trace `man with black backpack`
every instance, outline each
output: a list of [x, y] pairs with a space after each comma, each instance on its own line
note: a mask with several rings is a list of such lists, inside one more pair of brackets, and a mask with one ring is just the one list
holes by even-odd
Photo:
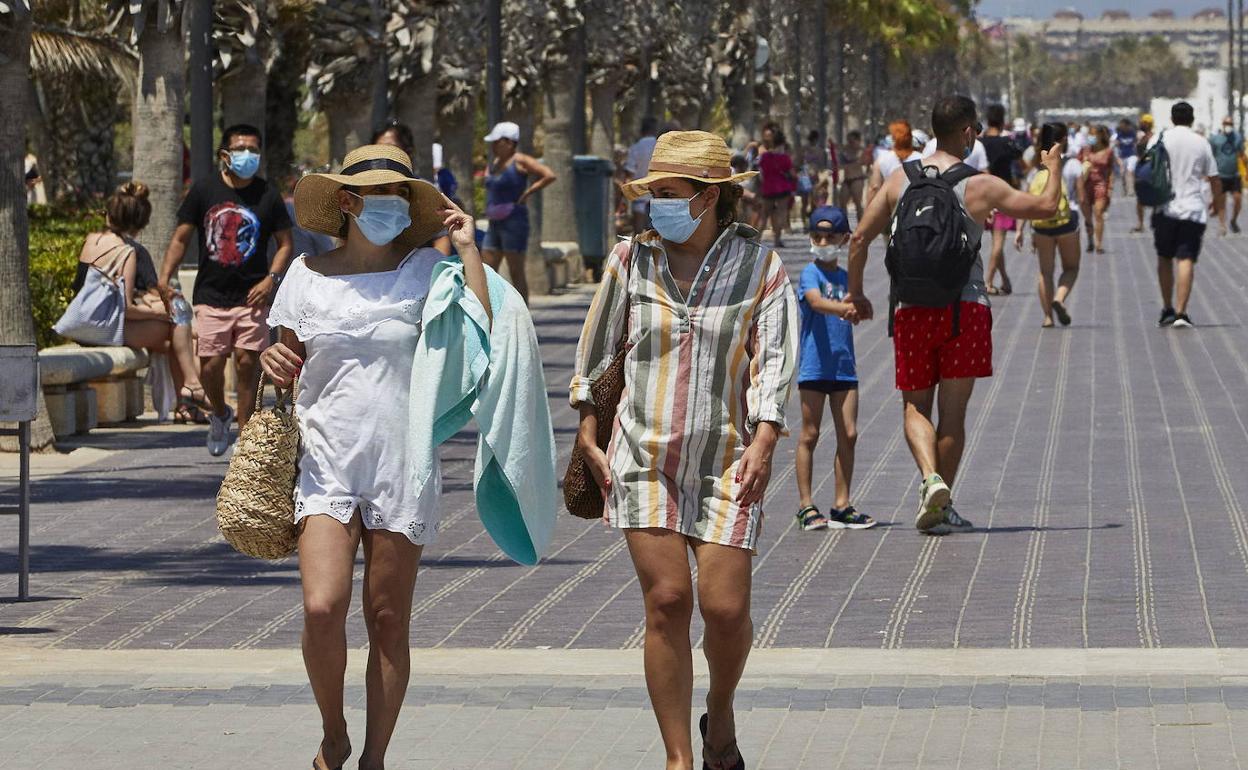
[[[886, 261], [891, 280], [889, 321], [895, 348], [896, 386], [902, 393], [906, 437], [922, 478], [916, 528], [933, 536], [971, 529], [973, 525], [953, 507], [951, 490], [965, 443], [965, 417], [976, 378], [992, 376], [992, 320], [979, 250], [986, 218], [995, 210], [1014, 218], [1030, 220], [1052, 217], [1057, 211], [1061, 193], [1060, 146], [1042, 152], [1040, 162], [1049, 170], [1048, 181], [1039, 196], [1017, 189], [995, 175], [978, 173], [963, 162], [973, 148], [979, 129], [974, 101], [960, 95], [942, 98], [932, 111], [932, 127], [937, 140], [936, 152], [920, 164], [908, 164], [890, 176], [879, 195], [871, 202], [851, 241], [847, 300], [857, 306], [860, 320], [873, 317], [873, 307], [862, 291], [869, 244], [892, 223]], [[932, 409], [938, 403], [939, 427], [932, 424]]]
[[[1199, 256], [1209, 214], [1220, 215], [1223, 198], [1217, 163], [1209, 141], [1191, 129], [1194, 119], [1194, 109], [1188, 102], [1178, 102], [1170, 109], [1173, 127], [1164, 131], [1150, 143], [1141, 167], [1150, 166], [1146, 185], [1141, 186], [1141, 176], [1137, 171], [1137, 193], [1142, 201], [1155, 206], [1152, 221], [1155, 248], [1158, 256], [1158, 276], [1163, 305], [1158, 327], [1185, 328], [1193, 325], [1187, 313], [1194, 275], [1194, 268]], [[1212, 186], [1213, 204], [1206, 204], [1204, 194], [1206, 182]]]

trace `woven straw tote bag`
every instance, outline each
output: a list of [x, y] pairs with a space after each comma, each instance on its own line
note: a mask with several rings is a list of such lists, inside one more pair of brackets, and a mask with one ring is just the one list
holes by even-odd
[[[242, 430], [217, 498], [217, 519], [220, 532], [233, 548], [246, 555], [264, 559], [279, 559], [295, 553], [297, 538], [294, 516], [294, 491], [296, 480], [300, 433], [295, 415], [294, 398], [296, 383], [292, 382], [291, 387], [284, 390], [274, 386], [277, 398], [274, 408], [257, 410]], [[269, 378], [264, 374], [259, 385], [256, 403], [261, 405], [265, 382]]]
[[[590, 471], [578, 440], [574, 440], [573, 448], [564, 480], [563, 489], [565, 504], [570, 514], [580, 518], [589, 519], [602, 518], [604, 510], [604, 498], [601, 490]], [[624, 387], [624, 363], [628, 349], [621, 343], [614, 358], [608, 367], [595, 381], [590, 388], [597, 415], [597, 431], [596, 442], [599, 448], [605, 451], [610, 440], [617, 411]]]

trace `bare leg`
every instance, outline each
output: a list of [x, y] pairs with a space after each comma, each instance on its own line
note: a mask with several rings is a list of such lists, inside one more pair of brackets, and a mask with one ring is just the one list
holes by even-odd
[[931, 421], [931, 416], [935, 393], [935, 387], [919, 391], [901, 391], [904, 413], [904, 430], [908, 445], [921, 475], [925, 479], [937, 471], [937, 440], [936, 431]]
[[837, 444], [834, 469], [835, 475], [836, 497], [835, 506], [842, 510], [850, 505], [852, 481], [855, 462], [859, 395], [857, 389], [833, 393], [830, 398], [837, 438]]
[[967, 408], [975, 383], [975, 378], [955, 378], [941, 381], [937, 395], [939, 418], [937, 437], [938, 472], [947, 484], [952, 488], [958, 471], [965, 444], [965, 420]]
[[1095, 246], [1097, 253], [1104, 253], [1103, 242], [1105, 222], [1105, 218], [1110, 202], [1110, 198], [1104, 198], [1096, 200], [1094, 209], [1095, 215]]
[[698, 568], [698, 604], [706, 626], [704, 650], [708, 665], [710, 683], [706, 698], [708, 725], [705, 747], [709, 756], [730, 760], [736, 756], [721, 756], [736, 737], [733, 707], [735, 691], [744, 670], [752, 644], [753, 627], [750, 615], [751, 572], [752, 554], [746, 549], [696, 541], [691, 541]]
[[1037, 281], [1038, 295], [1044, 320], [1042, 324], [1045, 328], [1053, 325], [1052, 303], [1054, 299], [1054, 272], [1056, 245], [1056, 239], [1050, 236], [1036, 235], [1034, 241], [1036, 246], [1039, 268], [1039, 272]]
[[1175, 307], [1172, 303], [1173, 299], [1174, 281], [1173, 259], [1158, 256], [1158, 272], [1159, 286], [1163, 302], [1163, 309]]
[[771, 221], [775, 246], [779, 247], [783, 246], [782, 240], [788, 221], [790, 206], [790, 198], [782, 198], [774, 201], [772, 210]]
[[1194, 262], [1189, 259], [1178, 259], [1176, 267], [1177, 283], [1175, 310], [1177, 314], [1186, 314], [1194, 281]]
[[254, 412], [257, 406], [256, 399], [260, 373], [259, 358], [259, 352], [237, 348], [235, 350], [237, 415], [239, 430], [244, 426]]
[[364, 591], [363, 595], [364, 615], [370, 642], [366, 681], [367, 703], [366, 736], [359, 767], [363, 770], [379, 770], [384, 767], [385, 754], [394, 730], [409, 682], [410, 672], [409, 634], [413, 591], [423, 546], [414, 545], [404, 534], [382, 530], [365, 530], [363, 535], [365, 559]]
[[1227, 233], [1227, 225], [1228, 207], [1226, 204], [1226, 197], [1230, 194], [1222, 193], [1222, 204], [1219, 209], [1218, 214], [1220, 235], [1225, 236]]
[[819, 440], [825, 394], [812, 390], [799, 390], [802, 419], [802, 427], [796, 450], [795, 471], [799, 495], [799, 508], [813, 505], [812, 488], [812, 476], [813, 454]]
[[989, 262], [985, 278], [985, 284], [990, 287], [994, 286], [994, 280], [997, 273], [1001, 273], [1001, 285], [1003, 293], [1009, 293], [1012, 287], [1006, 271], [1004, 254], [1007, 231], [994, 229], [992, 231], [992, 243]]
[[1137, 221], [1137, 226], [1134, 230], [1138, 232], [1143, 231], [1144, 225], [1144, 210], [1145, 208], [1142, 204], [1136, 203]]
[[219, 417], [224, 417], [228, 410], [224, 389], [225, 371], [229, 359], [227, 355], [201, 357], [200, 376], [207, 397], [215, 415]]
[[192, 337], [192, 330], [189, 324], [174, 326], [171, 335], [171, 343], [174, 361], [181, 370], [182, 384], [194, 390], [198, 390], [202, 387], [194, 353], [194, 343]]
[[512, 285], [521, 295], [527, 306], [529, 299], [529, 288], [527, 283], [526, 262], [526, 256], [523, 252], [505, 251], [504, 255], [507, 262], [509, 275]]
[[687, 559], [688, 542], [685, 537], [672, 531], [657, 529], [628, 529], [625, 535], [643, 593], [646, 618], [644, 661], [647, 688], [666, 750], [666, 770], [693, 770], [693, 754], [690, 733], [690, 712], [693, 684], [692, 656], [689, 633], [693, 604], [693, 587]]
[[1058, 286], [1054, 298], [1058, 302], [1065, 304], [1078, 276], [1081, 262], [1081, 251], [1078, 237], [1074, 234], [1068, 234], [1057, 239], [1057, 247], [1060, 257], [1062, 271], [1058, 279]]
[[483, 249], [481, 253], [483, 261], [492, 268], [497, 271], [502, 263], [502, 252], [495, 249]]
[[344, 679], [347, 662], [345, 623], [351, 597], [353, 568], [362, 528], [358, 512], [347, 527], [329, 515], [315, 515], [307, 517], [299, 539], [298, 551], [304, 604], [304, 628], [302, 636], [302, 652], [309, 679], [322, 719], [323, 738], [320, 750], [329, 767], [336, 767], [350, 752], [343, 702]]
[[1233, 227], [1238, 225], [1238, 219], [1242, 209], [1243, 197], [1242, 192], [1238, 191], [1231, 194], [1232, 195], [1233, 209], [1231, 219], [1231, 224]]

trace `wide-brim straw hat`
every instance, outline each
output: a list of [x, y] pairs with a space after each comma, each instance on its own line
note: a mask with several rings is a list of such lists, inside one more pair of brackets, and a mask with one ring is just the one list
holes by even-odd
[[408, 154], [398, 147], [374, 144], [357, 148], [346, 155], [340, 172], [336, 174], [309, 173], [300, 179], [294, 190], [295, 217], [299, 226], [310, 231], [338, 237], [343, 237], [346, 214], [339, 207], [336, 192], [345, 186], [355, 188], [396, 183], [408, 184], [411, 193], [409, 209], [411, 224], [394, 241], [401, 246], [412, 250], [427, 243], [443, 228], [443, 220], [437, 211], [445, 205], [440, 192], [434, 185], [414, 177]]
[[649, 192], [649, 185], [658, 180], [670, 178], [684, 178], [708, 184], [737, 183], [755, 176], [757, 172], [750, 171], [734, 174], [731, 165], [732, 154], [724, 140], [720, 136], [702, 131], [671, 131], [663, 134], [657, 139], [649, 165], [647, 175], [634, 181], [623, 184], [621, 188], [626, 198], [633, 200]]

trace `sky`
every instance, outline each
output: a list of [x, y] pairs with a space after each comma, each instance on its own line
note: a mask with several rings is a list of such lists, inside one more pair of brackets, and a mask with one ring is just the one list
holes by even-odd
[[1099, 16], [1103, 11], [1113, 9], [1127, 9], [1135, 16], [1142, 16], [1160, 8], [1170, 8], [1180, 17], [1189, 16], [1204, 8], [1212, 6], [1225, 7], [1225, 0], [1211, 0], [1083, 0], [1076, 2], [1069, 0], [981, 0], [977, 7], [977, 14], [985, 19], [1006, 16], [1028, 16], [1047, 19], [1056, 10], [1073, 7], [1086, 17]]

